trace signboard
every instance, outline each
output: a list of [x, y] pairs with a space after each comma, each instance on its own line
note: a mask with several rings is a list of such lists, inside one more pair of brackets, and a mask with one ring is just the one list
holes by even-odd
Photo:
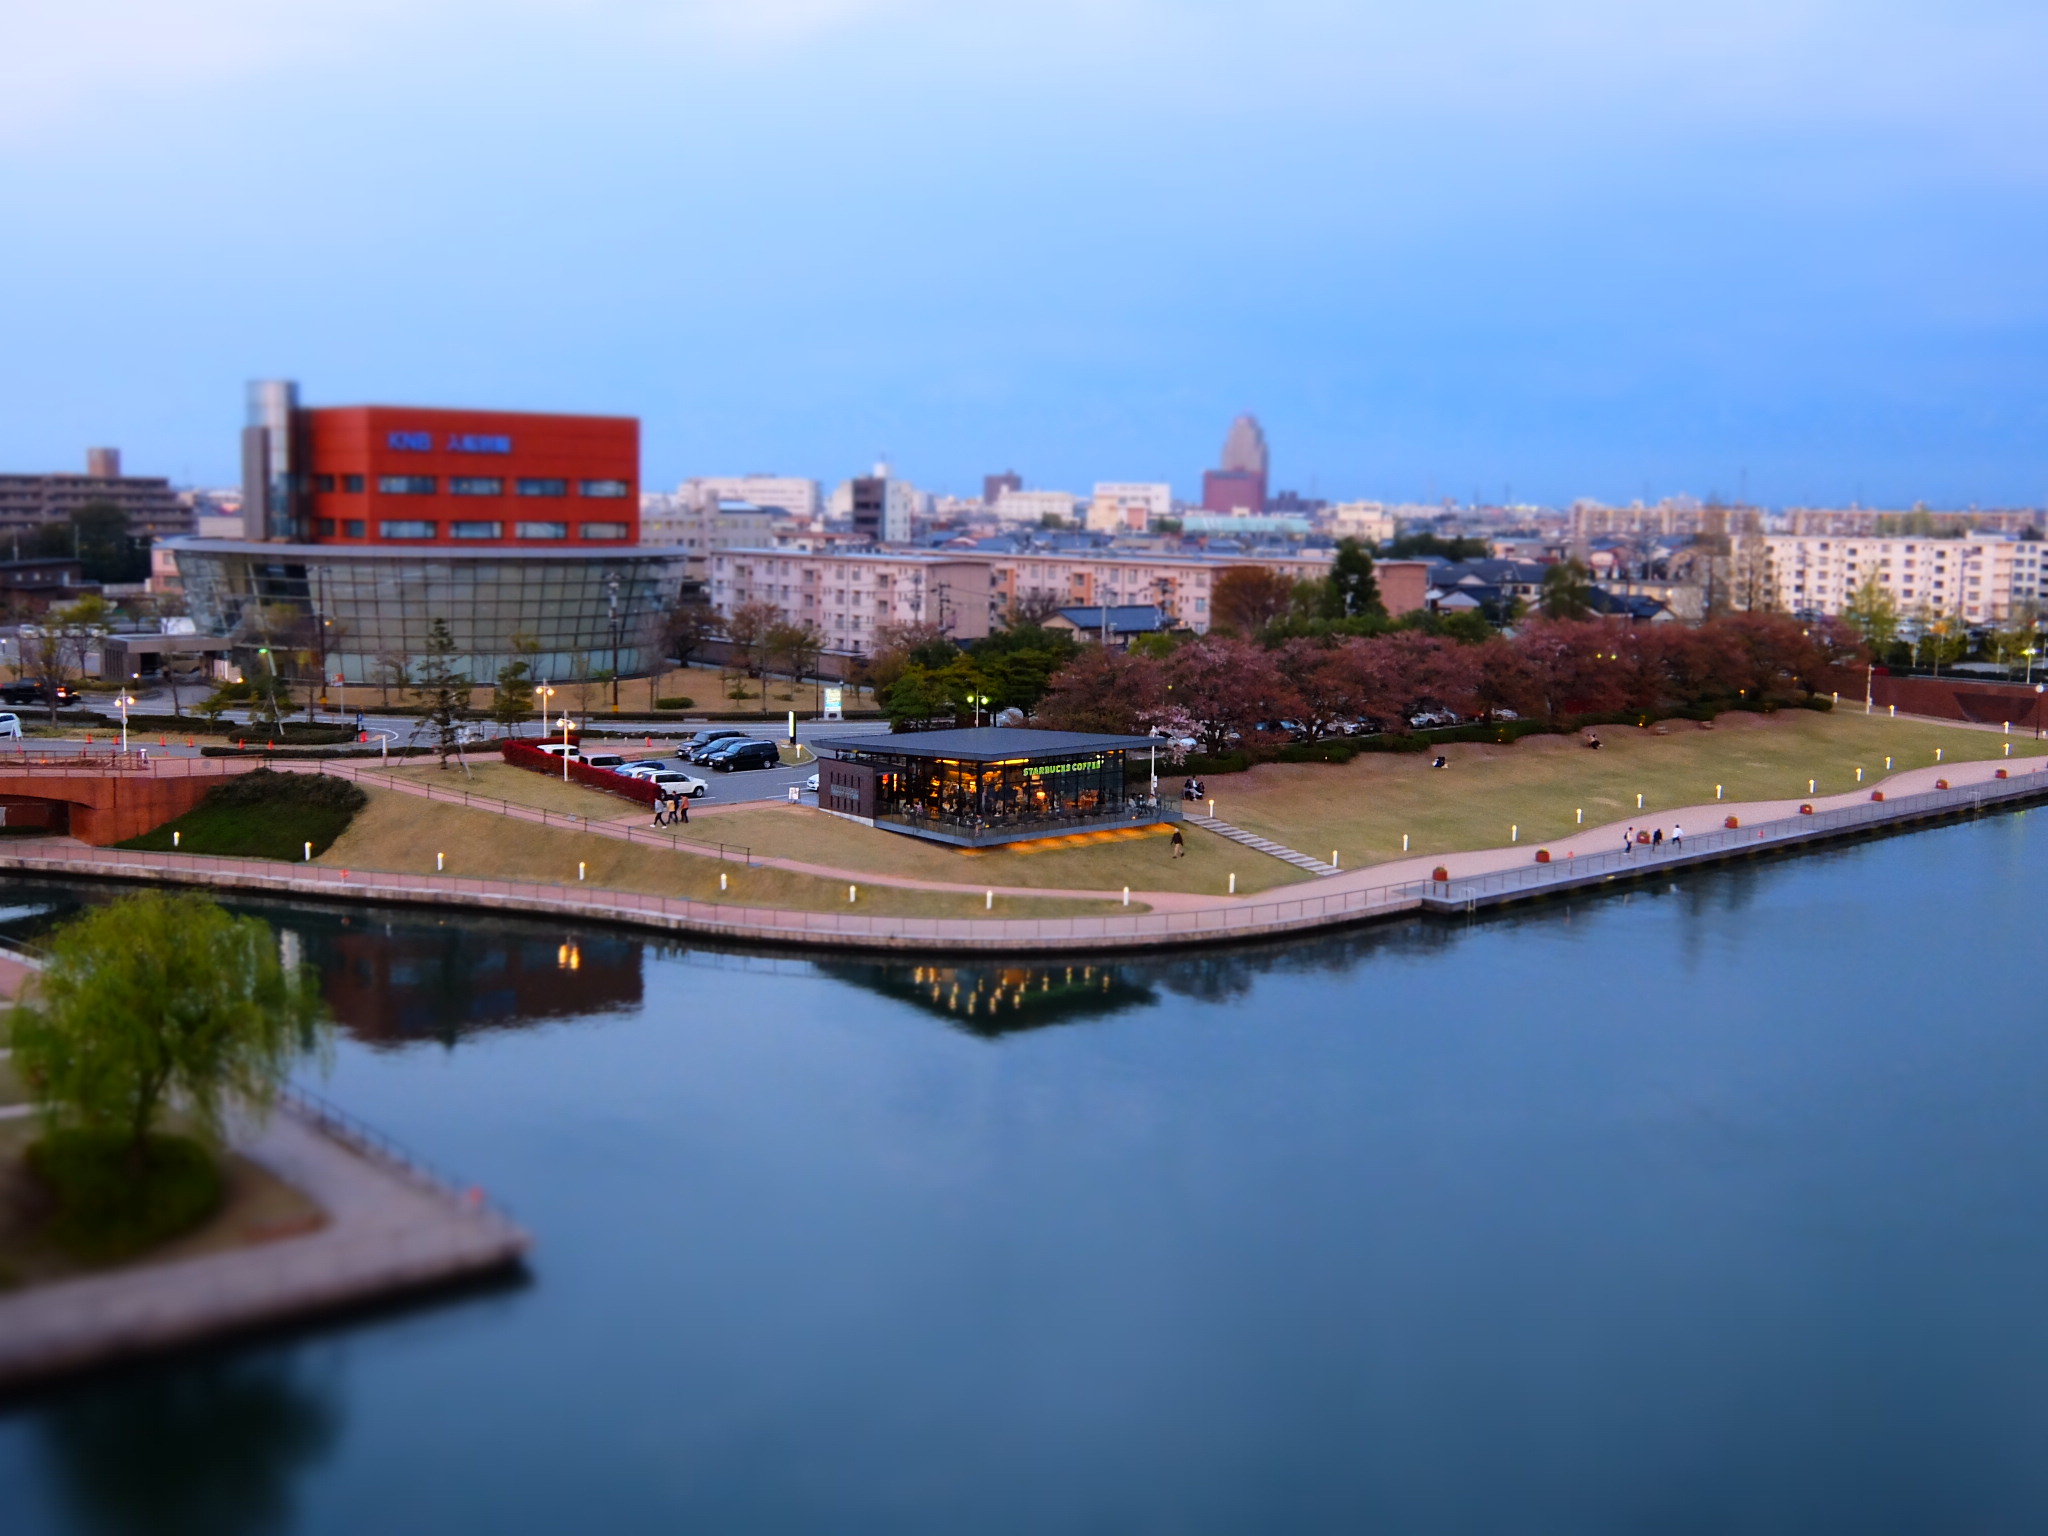
[[843, 689], [838, 686], [828, 686], [823, 689], [823, 719], [830, 721], [843, 720]]

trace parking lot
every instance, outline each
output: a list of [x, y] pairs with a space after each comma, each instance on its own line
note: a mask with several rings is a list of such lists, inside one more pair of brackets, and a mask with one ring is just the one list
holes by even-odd
[[[709, 787], [703, 796], [692, 801], [693, 807], [714, 805], [786, 800], [790, 785], [802, 786], [819, 768], [814, 758], [799, 765], [763, 770], [724, 772], [680, 762], [674, 756], [674, 747], [665, 747], [658, 736], [654, 750], [633, 742], [610, 743], [592, 739], [585, 749], [591, 751], [617, 751], [630, 760], [657, 758], [675, 764], [682, 771], [704, 780]], [[839, 723], [799, 722], [798, 733], [802, 744], [816, 739], [888, 734], [886, 722], [863, 722]], [[748, 730], [747, 734], [758, 739], [771, 739], [786, 747], [786, 736], [779, 731]], [[813, 803], [813, 798], [806, 794], [804, 803]]]

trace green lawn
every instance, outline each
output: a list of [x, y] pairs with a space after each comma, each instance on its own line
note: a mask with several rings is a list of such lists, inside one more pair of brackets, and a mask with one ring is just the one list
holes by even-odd
[[1529, 847], [1571, 833], [1579, 809], [1588, 827], [1715, 800], [1718, 784], [1729, 801], [1799, 798], [1843, 793], [1877, 784], [1888, 772], [1934, 765], [1938, 748], [1947, 763], [2000, 758], [2009, 742], [2013, 760], [2043, 756], [2043, 744], [2024, 737], [1871, 716], [1846, 708], [1829, 713], [1790, 709], [1772, 715], [1722, 714], [1709, 731], [1690, 721], [1667, 721], [1664, 734], [1627, 727], [1599, 727], [1602, 749], [1589, 751], [1577, 737], [1531, 736], [1511, 746], [1460, 744], [1447, 747], [1448, 769], [1433, 770], [1428, 755], [1367, 753], [1345, 765], [1267, 764], [1240, 775], [1214, 776], [1207, 781], [1220, 818], [1322, 859], [1337, 850], [1346, 869], [1401, 858], [1403, 833], [1415, 855], [1505, 846], [1514, 827]]

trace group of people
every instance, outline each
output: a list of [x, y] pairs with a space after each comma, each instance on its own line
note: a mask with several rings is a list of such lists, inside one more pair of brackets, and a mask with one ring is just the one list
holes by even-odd
[[[1631, 825], [1626, 832], [1624, 852], [1632, 855], [1639, 844], [1647, 845], [1653, 853], [1662, 851], [1666, 838], [1662, 828], [1640, 830]], [[1674, 822], [1669, 841], [1674, 853], [1682, 848], [1683, 828]]]
[[1185, 778], [1181, 791], [1181, 797], [1183, 801], [1199, 801], [1206, 798], [1206, 790], [1202, 780], [1195, 777]]
[[663, 792], [659, 793], [654, 805], [655, 811], [652, 826], [658, 827], [688, 824], [688, 798], [680, 793]]

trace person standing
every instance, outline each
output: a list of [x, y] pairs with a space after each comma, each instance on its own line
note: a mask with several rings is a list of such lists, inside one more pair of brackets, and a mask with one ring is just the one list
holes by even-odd
[[1625, 833], [1624, 852], [1631, 855], [1634, 849], [1636, 836], [1634, 827], [1630, 825]]
[[1654, 830], [1652, 838], [1653, 853], [1661, 851], [1664, 838], [1662, 827]]
[[1680, 851], [1682, 844], [1682, 827], [1674, 822], [1671, 839], [1671, 843], [1674, 853]]
[[1171, 835], [1171, 857], [1177, 859], [1184, 857], [1185, 853], [1185, 840], [1180, 829], [1176, 826]]

